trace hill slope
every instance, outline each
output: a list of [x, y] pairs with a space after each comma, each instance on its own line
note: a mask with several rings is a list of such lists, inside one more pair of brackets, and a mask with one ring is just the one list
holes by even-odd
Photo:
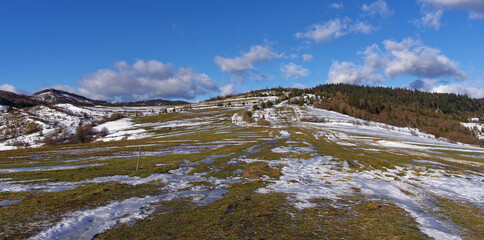
[[0, 90], [0, 105], [11, 106], [11, 107], [20, 108], [35, 106], [41, 104], [42, 104], [42, 102], [32, 98], [28, 96], [23, 95], [14, 93], [8, 91], [4, 91]]
[[85, 105], [89, 106], [98, 105], [103, 105], [107, 104], [106, 102], [93, 100], [79, 95], [60, 90], [52, 89], [47, 89], [36, 92], [31, 97], [31, 98], [47, 104], [68, 103], [75, 105]]
[[[278, 88], [270, 89], [279, 99], [275, 102], [286, 101], [299, 106], [308, 105], [334, 111], [365, 120], [370, 120], [400, 127], [409, 127], [416, 128], [424, 132], [459, 142], [484, 145], [484, 140], [479, 138], [484, 130], [480, 129], [471, 129], [461, 124], [471, 119], [478, 120], [484, 124], [484, 99], [473, 99], [463, 95], [424, 92], [405, 89], [396, 89], [381, 87], [373, 87], [342, 84], [329, 84], [307, 89], [290, 89]], [[246, 96], [264, 96], [267, 90], [249, 92]]]

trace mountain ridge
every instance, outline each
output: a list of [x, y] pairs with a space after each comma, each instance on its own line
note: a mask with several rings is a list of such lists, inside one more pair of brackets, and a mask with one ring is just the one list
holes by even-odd
[[44, 89], [36, 92], [30, 96], [15, 93], [7, 91], [0, 90], [0, 105], [3, 105], [18, 108], [33, 107], [33, 106], [53, 104], [66, 103], [83, 106], [93, 106], [97, 105], [106, 106], [151, 106], [174, 105], [189, 104], [189, 102], [176, 100], [172, 101], [172, 100], [157, 99], [142, 101], [112, 103], [104, 101], [91, 99], [80, 95], [57, 89], [50, 88], [48, 89]]

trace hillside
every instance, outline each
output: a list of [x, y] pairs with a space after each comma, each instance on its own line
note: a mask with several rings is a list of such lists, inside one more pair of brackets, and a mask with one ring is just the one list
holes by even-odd
[[[379, 122], [399, 127], [411, 127], [433, 135], [438, 138], [443, 137], [453, 141], [479, 145], [484, 145], [482, 137], [484, 130], [480, 128], [473, 129], [461, 124], [472, 119], [479, 119], [480, 123], [484, 123], [484, 99], [474, 99], [461, 95], [442, 93], [432, 93], [402, 89], [397, 89], [381, 87], [373, 87], [342, 84], [329, 84], [307, 89], [287, 89], [279, 88], [269, 89], [279, 98], [276, 102], [287, 100], [291, 103], [297, 105], [309, 105], [319, 108], [330, 110], [361, 119]], [[267, 90], [248, 92], [248, 96], [260, 96]], [[310, 98], [304, 98], [308, 93], [315, 96]]]
[[23, 118], [9, 122], [32, 122], [33, 130], [2, 142], [0, 154], [0, 239], [92, 239], [146, 239], [163, 237], [187, 239], [239, 238], [244, 239], [322, 239], [326, 238], [343, 239], [456, 239], [461, 238], [478, 239], [482, 236], [484, 187], [484, 148], [450, 141], [411, 127], [399, 127], [373, 121], [360, 119], [333, 111], [314, 107], [328, 97], [293, 89], [278, 91], [264, 90], [216, 100], [177, 106], [124, 107], [112, 106], [75, 106], [71, 104], [58, 104], [20, 109], [0, 116]]
[[107, 102], [92, 100], [82, 96], [64, 91], [60, 90], [52, 89], [46, 89], [34, 93], [31, 98], [47, 104], [69, 103], [75, 105], [85, 105], [89, 106], [98, 105], [105, 105]]
[[35, 106], [41, 104], [41, 102], [32, 98], [28, 96], [17, 94], [11, 92], [5, 91], [0, 90], [0, 105], [8, 106], [18, 108], [30, 107]]

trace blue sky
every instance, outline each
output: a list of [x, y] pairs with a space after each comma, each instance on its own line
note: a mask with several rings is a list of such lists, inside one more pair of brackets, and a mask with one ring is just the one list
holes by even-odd
[[0, 2], [0, 89], [27, 94], [46, 88], [55, 87], [98, 99], [113, 101], [142, 100], [155, 98], [201, 100], [209, 97], [269, 87], [309, 87], [326, 83], [344, 83], [415, 88], [426, 91], [459, 93], [479, 98], [484, 98], [484, 0], [472, 0], [302, 1], [137, 1], [35, 1], [13, 0]]

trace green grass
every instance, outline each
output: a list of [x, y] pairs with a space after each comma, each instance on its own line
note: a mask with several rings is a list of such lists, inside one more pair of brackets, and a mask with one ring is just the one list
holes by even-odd
[[438, 215], [442, 217], [445, 220], [455, 223], [458, 227], [461, 236], [465, 239], [484, 239], [484, 210], [465, 202], [448, 199], [437, 197], [435, 203], [438, 208], [436, 208]]
[[417, 229], [415, 221], [402, 210], [393, 204], [378, 202], [376, 208], [370, 206], [373, 202], [364, 199], [360, 199], [350, 207], [322, 207], [312, 208], [301, 211], [294, 209], [286, 200], [286, 195], [278, 193], [261, 194], [253, 192], [266, 184], [259, 182], [243, 184], [235, 184], [231, 186], [227, 195], [207, 206], [195, 208], [189, 201], [183, 200], [164, 203], [164, 208], [147, 219], [141, 220], [132, 225], [124, 225], [99, 235], [96, 239], [428, 239]]
[[62, 218], [67, 213], [74, 211], [93, 208], [105, 205], [114, 200], [121, 200], [133, 197], [142, 197], [148, 195], [160, 194], [160, 183], [152, 183], [135, 186], [113, 183], [100, 183], [98, 184], [90, 184], [73, 189], [57, 192], [47, 192], [33, 191], [14, 193], [0, 193], [0, 200], [22, 200], [17, 204], [9, 206], [1, 207], [2, 213], [0, 216], [0, 238], [15, 239], [26, 238], [54, 224]]

